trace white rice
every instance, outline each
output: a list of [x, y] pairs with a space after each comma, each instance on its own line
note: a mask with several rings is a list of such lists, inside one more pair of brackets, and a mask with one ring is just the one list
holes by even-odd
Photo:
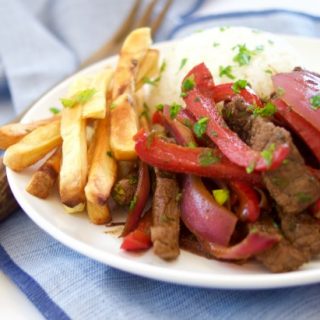
[[[171, 104], [172, 102], [183, 103], [180, 97], [180, 87], [183, 78], [189, 70], [199, 63], [204, 62], [212, 73], [216, 84], [234, 81], [225, 76], [219, 77], [219, 67], [232, 66], [232, 74], [238, 79], [244, 79], [248, 81], [259, 96], [263, 98], [269, 96], [273, 91], [270, 70], [274, 74], [280, 72], [286, 72], [291, 70], [296, 66], [301, 64], [300, 58], [296, 55], [292, 47], [282, 39], [272, 34], [243, 27], [230, 27], [225, 29], [217, 28], [201, 32], [195, 33], [184, 39], [176, 41], [161, 50], [161, 62], [166, 61], [166, 69], [161, 76], [159, 84], [152, 89], [147, 101], [150, 106], [154, 106], [158, 104]], [[233, 60], [238, 51], [237, 46], [244, 44], [250, 50], [254, 50], [258, 47], [264, 48], [255, 54], [248, 65], [241, 66]], [[182, 60], [186, 61], [185, 65], [179, 70]]]

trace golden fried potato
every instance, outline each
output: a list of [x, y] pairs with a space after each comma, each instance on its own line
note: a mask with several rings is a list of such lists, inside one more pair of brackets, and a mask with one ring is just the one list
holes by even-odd
[[64, 108], [62, 112], [61, 125], [61, 135], [63, 140], [62, 149], [62, 161], [60, 173], [60, 195], [62, 203], [68, 207], [73, 208], [82, 204], [84, 208], [85, 198], [84, 189], [87, 179], [87, 151], [86, 128], [86, 119], [82, 119], [82, 109], [80, 105], [78, 105], [72, 108]]
[[36, 129], [21, 139], [18, 143], [11, 146], [6, 150], [4, 157], [4, 164], [13, 170], [17, 171], [21, 171], [27, 167], [34, 164], [41, 159], [48, 153], [55, 148], [61, 144], [60, 125], [60, 120], [56, 120], [48, 124], [41, 126]]
[[93, 224], [101, 225], [105, 224], [110, 221], [112, 220], [107, 204], [103, 205], [94, 204], [88, 201], [87, 204], [87, 210], [89, 218]]
[[47, 124], [53, 121], [58, 119], [60, 117], [54, 117], [50, 118], [26, 124], [18, 123], [14, 123], [10, 124], [0, 127], [0, 149], [4, 150], [11, 146], [11, 145], [15, 144], [28, 134], [39, 127]]
[[44, 199], [48, 197], [58, 177], [60, 169], [61, 161], [61, 147], [59, 147], [47, 160], [36, 172], [34, 172], [30, 181], [26, 188], [27, 192], [39, 198]]
[[[85, 188], [86, 199], [93, 204], [102, 205], [106, 204], [110, 194], [111, 190], [116, 178], [117, 170], [116, 162], [111, 152], [109, 141], [110, 133], [109, 119], [107, 116], [104, 120], [99, 120], [92, 144], [94, 150], [92, 156], [91, 155], [90, 167], [87, 184]], [[91, 145], [88, 152], [92, 154]]]

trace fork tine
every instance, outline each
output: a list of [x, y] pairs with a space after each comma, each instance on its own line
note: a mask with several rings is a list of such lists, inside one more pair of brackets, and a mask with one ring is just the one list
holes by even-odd
[[155, 34], [158, 30], [162, 23], [165, 17], [173, 2], [173, 0], [167, 0], [166, 4], [165, 5], [160, 13], [156, 19], [152, 22], [151, 26], [152, 34], [155, 35]]
[[140, 19], [136, 24], [137, 27], [141, 27], [146, 26], [149, 24], [150, 19], [153, 12], [153, 10], [158, 1], [159, 0], [152, 0], [147, 7], [144, 12], [141, 18]]

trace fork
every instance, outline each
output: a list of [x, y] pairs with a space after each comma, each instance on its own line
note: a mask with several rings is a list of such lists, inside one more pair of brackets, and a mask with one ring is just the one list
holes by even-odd
[[[80, 65], [78, 70], [79, 70], [118, 52], [124, 39], [132, 30], [136, 28], [149, 26], [153, 36], [158, 31], [164, 19], [174, 0], [166, 0], [159, 13], [152, 19], [156, 6], [160, 0], [151, 0], [144, 10], [140, 17], [138, 13], [143, 1], [141, 0], [135, 0], [131, 9], [127, 16], [123, 22], [110, 40], [105, 43], [102, 47], [95, 52]], [[5, 167], [3, 164], [3, 160], [0, 156], [0, 221], [4, 219], [16, 210], [19, 206], [14, 197], [9, 187], [6, 175]], [[12, 122], [19, 122], [26, 113], [26, 112], [30, 110], [33, 104], [31, 106], [27, 107], [25, 111], [17, 116]]]

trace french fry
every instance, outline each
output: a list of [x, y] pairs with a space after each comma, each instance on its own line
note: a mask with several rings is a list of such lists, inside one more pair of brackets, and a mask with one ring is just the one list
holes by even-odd
[[0, 127], [0, 149], [4, 150], [11, 146], [11, 145], [15, 144], [28, 134], [39, 127], [47, 124], [53, 121], [58, 119], [60, 117], [54, 117], [42, 120], [41, 120], [26, 124], [18, 123], [9, 124], [4, 126]]
[[95, 223], [104, 223], [101, 221], [107, 222], [110, 218], [107, 203], [111, 190], [116, 178], [117, 170], [116, 162], [113, 158], [110, 150], [109, 139], [110, 135], [109, 118], [107, 116], [104, 120], [99, 120], [93, 141], [92, 146], [94, 149], [93, 154], [91, 157], [92, 150], [90, 145], [89, 152], [89, 156], [91, 159], [90, 167], [87, 184], [85, 188], [85, 192], [87, 201], [87, 208], [90, 220]]
[[60, 125], [60, 120], [56, 120], [46, 125], [41, 126], [36, 129], [27, 135], [23, 138], [17, 143], [9, 147], [6, 151], [4, 155], [4, 164], [8, 167], [15, 171], [21, 171], [27, 167], [32, 165], [44, 157], [48, 153], [55, 148], [61, 144]]
[[36, 172], [34, 172], [30, 181], [26, 188], [27, 192], [39, 198], [44, 199], [48, 197], [56, 181], [59, 174], [61, 162], [61, 148], [59, 147]]
[[158, 74], [159, 72], [158, 64], [159, 58], [159, 50], [153, 49], [149, 49], [143, 61], [142, 62], [137, 74], [136, 81], [136, 91], [137, 91], [143, 86], [145, 77], [146, 78], [151, 78]]
[[136, 158], [133, 137], [138, 132], [138, 127], [137, 116], [135, 110], [135, 102], [132, 97], [135, 91], [135, 83], [140, 65], [145, 57], [151, 43], [150, 28], [141, 28], [132, 32], [126, 39], [122, 47], [117, 67], [114, 75], [113, 82], [111, 117], [111, 125], [110, 144], [114, 155], [117, 160], [131, 160]]
[[72, 95], [87, 89], [94, 89], [95, 92], [91, 99], [82, 105], [82, 118], [102, 119], [105, 117], [106, 111], [106, 97], [105, 99], [107, 89], [112, 78], [113, 72], [112, 68], [105, 68], [100, 71], [92, 74], [86, 75], [81, 75], [76, 78], [71, 84], [69, 88], [69, 96], [72, 97]]
[[82, 107], [78, 105], [72, 108], [64, 108], [62, 112], [61, 125], [61, 135], [63, 140], [62, 149], [62, 161], [60, 173], [60, 195], [62, 203], [66, 206], [72, 208], [76, 207], [77, 211], [84, 208], [85, 198], [84, 189], [87, 178], [87, 152], [86, 129], [86, 119], [82, 119]]

